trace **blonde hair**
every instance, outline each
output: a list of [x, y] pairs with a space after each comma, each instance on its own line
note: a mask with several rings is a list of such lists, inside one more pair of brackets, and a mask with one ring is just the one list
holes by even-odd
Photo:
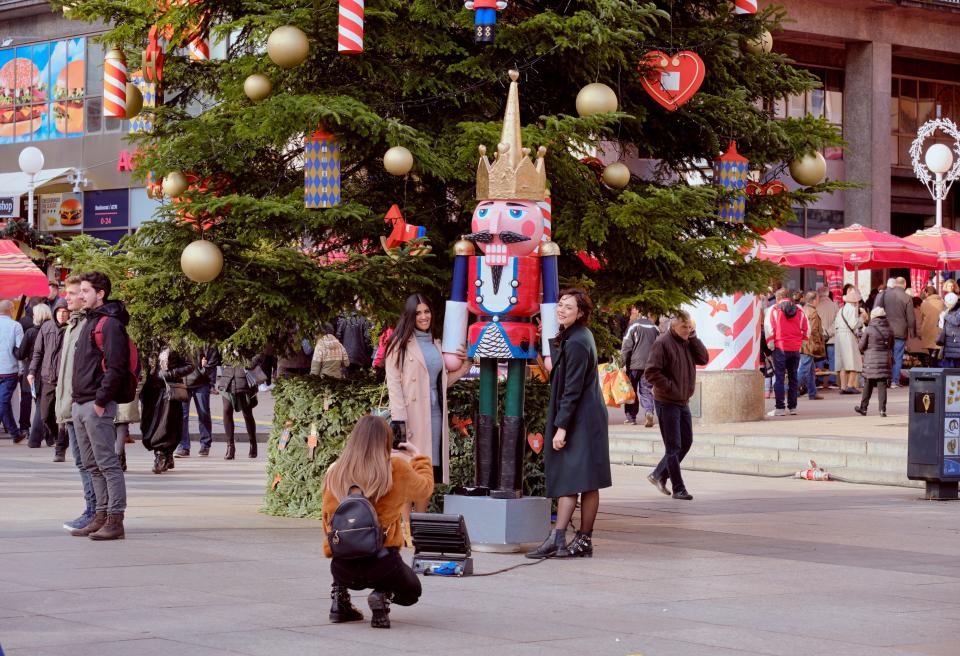
[[33, 306], [32, 313], [33, 322], [35, 325], [39, 325], [45, 321], [52, 319], [52, 313], [50, 307], [46, 304], [38, 304]]
[[383, 418], [365, 414], [357, 423], [352, 432], [340, 457], [328, 468], [322, 485], [339, 501], [348, 496], [350, 488], [356, 484], [367, 498], [374, 502], [388, 493], [392, 486], [391, 446], [392, 434], [389, 426]]

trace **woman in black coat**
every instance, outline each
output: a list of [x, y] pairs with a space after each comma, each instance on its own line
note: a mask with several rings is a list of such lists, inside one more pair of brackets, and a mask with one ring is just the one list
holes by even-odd
[[[557, 520], [555, 528], [540, 546], [526, 555], [530, 558], [565, 557], [592, 557], [592, 530], [599, 506], [599, 489], [612, 485], [608, 441], [608, 417], [598, 379], [596, 345], [592, 334], [586, 326], [592, 309], [592, 302], [583, 290], [571, 289], [560, 293], [556, 312], [561, 331], [552, 346], [553, 366], [551, 374], [551, 393], [545, 429], [545, 467], [547, 496], [558, 498]], [[571, 543], [566, 544], [566, 526], [570, 525], [579, 493], [581, 506], [581, 526]]]
[[881, 417], [886, 417], [887, 385], [892, 373], [892, 351], [894, 336], [883, 307], [877, 306], [871, 311], [870, 320], [859, 340], [859, 349], [863, 356], [863, 367], [864, 387], [860, 404], [854, 407], [856, 412], [865, 417], [874, 386], [878, 389], [879, 409]]
[[142, 443], [145, 448], [154, 451], [155, 459], [152, 470], [156, 475], [174, 467], [173, 452], [180, 443], [182, 436], [183, 401], [172, 399], [168, 383], [182, 383], [185, 377], [194, 371], [194, 366], [186, 361], [177, 351], [169, 349], [161, 352], [155, 369], [148, 374], [141, 393], [142, 410], [141, 415], [141, 425]]
[[[221, 395], [223, 407], [223, 421], [227, 442], [225, 460], [233, 460], [235, 456], [235, 434], [234, 411], [239, 410], [243, 416], [248, 436], [249, 444], [248, 458], [256, 458], [258, 454], [255, 419], [252, 412], [258, 403], [257, 394], [258, 388], [247, 376], [247, 371], [257, 368], [263, 360], [263, 356], [259, 355], [248, 362], [246, 367], [236, 364], [224, 364], [217, 379], [216, 386]], [[234, 360], [238, 357], [235, 353]]]

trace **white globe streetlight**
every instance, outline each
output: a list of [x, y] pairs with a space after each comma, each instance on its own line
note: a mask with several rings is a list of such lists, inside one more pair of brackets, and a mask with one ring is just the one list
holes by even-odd
[[[910, 150], [910, 154], [915, 174], [920, 181], [925, 185], [935, 201], [936, 209], [936, 227], [942, 227], [942, 204], [955, 180], [960, 176], [960, 163], [955, 161], [955, 153], [960, 155], [960, 130], [950, 119], [938, 118], [926, 122], [920, 128]], [[935, 143], [923, 153], [923, 143], [938, 130], [943, 132], [953, 140], [953, 147], [940, 143]]]
[[946, 145], [937, 143], [931, 146], [927, 151], [925, 155], [925, 164], [930, 171], [937, 175], [942, 175], [950, 169], [953, 163], [953, 155], [950, 149]]
[[44, 163], [44, 156], [41, 150], [32, 146], [23, 149], [19, 154], [18, 163], [20, 168], [28, 177], [28, 224], [31, 228], [34, 227], [33, 214], [33, 200], [36, 175], [43, 169]]

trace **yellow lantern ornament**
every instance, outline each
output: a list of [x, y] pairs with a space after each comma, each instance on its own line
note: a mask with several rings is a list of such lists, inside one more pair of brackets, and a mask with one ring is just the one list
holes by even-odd
[[295, 67], [304, 61], [309, 53], [309, 42], [305, 32], [294, 26], [288, 25], [276, 28], [270, 35], [267, 42], [267, 52], [270, 59], [280, 68], [287, 69]]
[[813, 152], [794, 159], [789, 163], [789, 169], [791, 176], [798, 184], [809, 187], [814, 186], [823, 181], [826, 175], [826, 162], [823, 156], [820, 152]]
[[201, 239], [190, 243], [182, 252], [180, 262], [182, 270], [188, 279], [198, 283], [209, 283], [218, 277], [222, 271], [224, 261], [222, 253], [216, 245], [209, 241]]
[[607, 186], [616, 189], [624, 189], [629, 183], [631, 174], [627, 166], [620, 162], [615, 162], [605, 167], [602, 174], [602, 180]]
[[582, 117], [590, 116], [595, 114], [612, 112], [617, 110], [618, 106], [618, 100], [615, 92], [608, 86], [602, 83], [591, 83], [582, 88], [579, 92], [576, 99], [576, 109], [578, 114]]
[[269, 96], [272, 90], [272, 82], [267, 76], [259, 73], [255, 73], [247, 77], [244, 82], [243, 89], [245, 94], [251, 101], [256, 102], [264, 99]]
[[412, 169], [414, 161], [412, 153], [406, 148], [402, 146], [394, 146], [386, 152], [383, 159], [384, 167], [388, 173], [397, 176], [406, 176]]

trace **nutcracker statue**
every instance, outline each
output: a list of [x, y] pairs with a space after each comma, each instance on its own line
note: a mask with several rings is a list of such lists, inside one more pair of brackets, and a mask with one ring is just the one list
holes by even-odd
[[[456, 352], [466, 344], [468, 357], [480, 357], [480, 393], [475, 442], [475, 486], [467, 490], [468, 495], [489, 495], [496, 498], [518, 498], [522, 495], [524, 446], [526, 437], [523, 417], [524, 383], [528, 360], [536, 358], [537, 329], [532, 317], [540, 313], [543, 356], [549, 357], [548, 342], [558, 333], [555, 309], [558, 292], [557, 256], [560, 251], [553, 241], [543, 241], [544, 219], [539, 203], [544, 203], [546, 178], [544, 163], [545, 147], [539, 147], [535, 163], [529, 158], [530, 150], [522, 147], [518, 91], [518, 72], [510, 71], [511, 80], [500, 141], [492, 165], [486, 156], [486, 148], [481, 145], [477, 181], [478, 204], [472, 218], [472, 232], [456, 243], [452, 297], [446, 304], [442, 349], [447, 369], [457, 369], [461, 362]], [[508, 360], [508, 373], [502, 422], [498, 423], [498, 360]], [[468, 313], [475, 315], [477, 320], [467, 328]], [[476, 257], [473, 241], [484, 254]]]
[[475, 12], [475, 43], [482, 44], [490, 44], [494, 42], [496, 18], [496, 12], [507, 8], [507, 2], [504, 0], [467, 0], [464, 7]]

